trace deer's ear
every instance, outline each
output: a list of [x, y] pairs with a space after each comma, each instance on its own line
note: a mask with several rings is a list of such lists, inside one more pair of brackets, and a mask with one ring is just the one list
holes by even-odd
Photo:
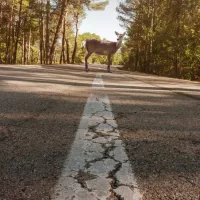
[[119, 35], [119, 33], [115, 31], [115, 34], [118, 35]]
[[123, 36], [125, 36], [126, 32], [125, 33], [124, 31]]

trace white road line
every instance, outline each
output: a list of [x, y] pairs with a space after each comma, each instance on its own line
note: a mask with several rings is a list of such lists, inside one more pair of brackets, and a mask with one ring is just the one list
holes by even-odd
[[124, 149], [124, 143], [120, 140], [116, 122], [114, 118], [108, 97], [91, 94], [88, 99], [79, 127], [77, 131], [75, 140], [69, 155], [66, 161], [61, 175], [55, 188], [55, 191], [52, 200], [105, 200], [120, 196], [125, 200], [138, 200], [142, 198], [142, 196], [139, 191], [130, 163]]
[[97, 74], [96, 77], [93, 82], [92, 85], [93, 88], [100, 88], [98, 87], [103, 88], [104, 88], [104, 84], [102, 79], [102, 75], [101, 74]]

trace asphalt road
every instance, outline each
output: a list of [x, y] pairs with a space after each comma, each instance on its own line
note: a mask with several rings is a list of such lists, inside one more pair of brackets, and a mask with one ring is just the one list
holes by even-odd
[[[106, 66], [91, 66], [89, 73], [84, 72], [84, 67], [76, 65], [44, 66], [18, 66], [0, 65], [0, 200], [44, 200], [51, 199], [58, 180], [62, 172], [64, 163], [74, 143], [76, 131], [78, 127], [88, 98], [91, 93], [109, 96], [111, 107], [120, 132], [120, 138], [123, 142], [140, 190], [144, 200], [166, 200], [170, 199], [187, 200], [200, 200], [200, 83], [148, 75], [123, 71], [113, 68], [113, 73], [106, 73]], [[97, 74], [101, 74], [105, 88], [92, 88], [92, 83]]]

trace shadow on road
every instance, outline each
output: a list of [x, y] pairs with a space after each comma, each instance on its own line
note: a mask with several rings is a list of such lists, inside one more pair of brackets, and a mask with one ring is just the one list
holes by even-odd
[[[23, 69], [4, 69], [0, 68], [1, 72], [0, 81], [0, 167], [0, 199], [18, 200], [37, 199], [51, 199], [51, 196], [54, 191], [54, 187], [61, 173], [65, 161], [73, 143], [76, 132], [88, 95], [87, 89], [91, 84], [93, 78], [81, 79], [75, 75], [78, 72], [71, 72], [71, 76], [61, 77], [56, 74], [51, 75], [46, 71]], [[75, 90], [70, 89], [70, 87], [77, 84], [75, 80], [79, 81], [79, 89]], [[65, 80], [65, 78], [70, 78], [70, 80]]]
[[[197, 199], [200, 197], [200, 120], [200, 103], [198, 99], [182, 94], [175, 93], [177, 89], [186, 92], [185, 87], [175, 88], [165, 88], [151, 87], [151, 85], [143, 84], [140, 82], [128, 79], [120, 84], [125, 84], [118, 87], [117, 83], [113, 85], [112, 77], [107, 77], [106, 92], [110, 98], [114, 113], [118, 124], [122, 139], [126, 145], [126, 150], [139, 184], [140, 188], [144, 195], [143, 199], [147, 200], [168, 199], [180, 199], [178, 200]], [[194, 89], [195, 95], [199, 97], [199, 89]], [[133, 84], [134, 86], [127, 87], [126, 84]], [[159, 85], [160, 80], [154, 83]]]
[[[88, 95], [88, 90], [94, 77], [95, 73], [82, 73], [82, 67], [72, 70], [54, 66], [33, 69], [1, 67], [0, 84], [0, 150], [0, 199], [16, 200], [21, 199], [50, 199], [66, 158], [73, 143], [75, 135]], [[110, 98], [114, 114], [118, 124], [122, 139], [126, 145], [126, 150], [145, 200], [170, 199], [199, 199], [200, 177], [200, 112], [198, 99], [188, 96], [185, 92], [194, 92], [199, 99], [199, 88], [191, 89], [184, 87], [164, 86], [157, 87], [143, 83], [138, 84], [137, 79], [130, 79], [122, 75], [114, 73], [110, 75], [95, 70], [102, 73], [105, 80], [105, 89], [96, 92], [106, 94]], [[79, 86], [76, 92], [69, 89], [74, 86]], [[163, 80], [157, 79], [156, 84], [164, 84]], [[176, 91], [182, 91], [181, 95]]]

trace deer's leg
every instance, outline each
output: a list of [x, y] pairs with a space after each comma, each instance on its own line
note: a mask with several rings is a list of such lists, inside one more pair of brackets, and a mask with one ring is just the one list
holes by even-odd
[[107, 73], [108, 72], [112, 72], [110, 71], [111, 59], [111, 55], [108, 55], [107, 59], [108, 59]]
[[89, 57], [90, 57], [92, 53], [87, 52], [87, 55], [85, 57], [85, 71], [88, 72], [89, 71], [88, 68], [88, 62], [87, 61]]

